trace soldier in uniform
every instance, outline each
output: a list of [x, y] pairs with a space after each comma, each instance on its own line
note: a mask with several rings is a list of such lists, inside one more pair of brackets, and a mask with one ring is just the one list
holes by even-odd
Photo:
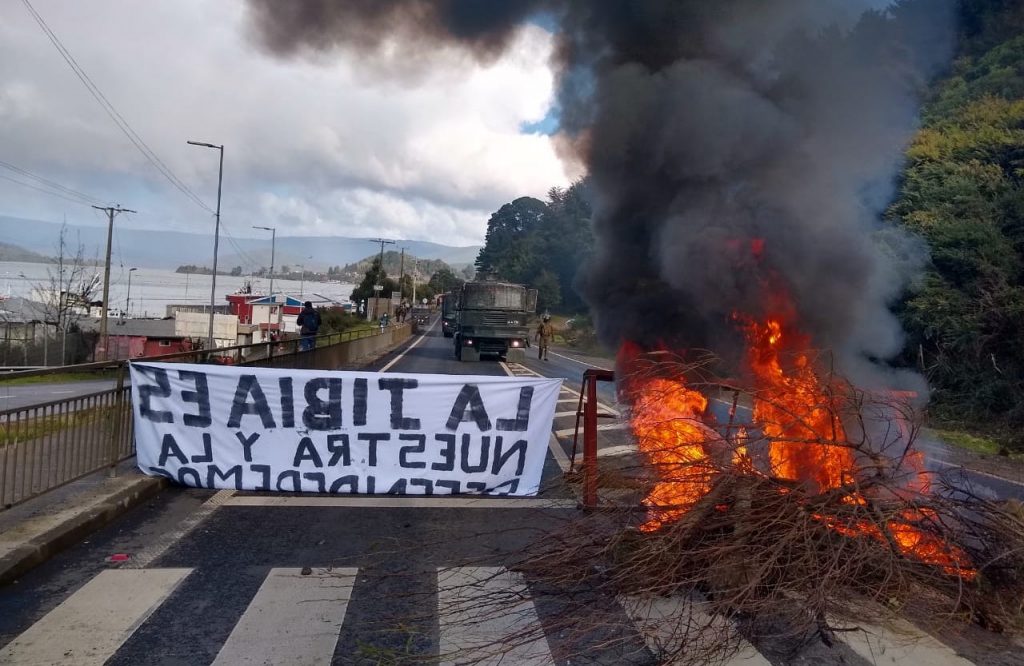
[[536, 330], [535, 339], [538, 343], [538, 360], [548, 360], [548, 346], [554, 335], [554, 327], [550, 322], [551, 316], [545, 313]]

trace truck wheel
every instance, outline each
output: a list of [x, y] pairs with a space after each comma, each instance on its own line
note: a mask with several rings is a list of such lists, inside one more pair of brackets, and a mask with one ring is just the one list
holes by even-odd
[[454, 343], [454, 355], [457, 360], [461, 360], [461, 339], [456, 335]]

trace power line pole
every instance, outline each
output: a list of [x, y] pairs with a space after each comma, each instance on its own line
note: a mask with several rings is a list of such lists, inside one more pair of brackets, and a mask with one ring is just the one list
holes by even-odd
[[384, 271], [383, 260], [384, 248], [385, 244], [395, 244], [397, 241], [379, 238], [374, 239], [367, 239], [368, 241], [380, 244], [379, 265], [380, 270], [377, 276], [379, 284], [374, 284], [374, 292], [375, 296], [374, 305], [374, 318], [378, 320], [380, 316], [379, 309], [379, 302], [380, 294], [383, 288], [382, 284]]
[[401, 302], [401, 297], [404, 279], [405, 273], [404, 264], [405, 248], [401, 248], [400, 273], [399, 287], [400, 297]]
[[119, 213], [137, 213], [133, 210], [122, 208], [118, 205], [111, 207], [104, 207], [92, 205], [93, 208], [106, 212], [108, 216], [108, 229], [105, 258], [100, 333], [100, 339], [102, 343], [102, 360], [109, 360], [108, 314], [109, 286], [112, 245], [112, 234], [115, 215]]

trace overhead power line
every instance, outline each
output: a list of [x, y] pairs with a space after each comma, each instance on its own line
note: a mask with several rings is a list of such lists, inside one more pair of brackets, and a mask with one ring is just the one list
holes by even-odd
[[196, 204], [208, 212], [214, 212], [171, 171], [122, 116], [78, 63], [45, 21], [28, 0], [21, 0], [29, 12], [74, 73], [119, 129], [149, 162], [176, 188]]
[[90, 201], [63, 195], [57, 192], [29, 183], [24, 182], [8, 176], [0, 174], [0, 179], [9, 181], [30, 189], [74, 203], [88, 206], [93, 204]]
[[57, 182], [38, 175], [10, 163], [0, 160], [0, 168], [5, 168], [18, 174], [36, 181], [36, 185], [19, 181], [13, 178], [1, 176], [5, 179], [39, 191], [72, 201], [89, 205], [105, 203], [100, 199], [65, 186]]

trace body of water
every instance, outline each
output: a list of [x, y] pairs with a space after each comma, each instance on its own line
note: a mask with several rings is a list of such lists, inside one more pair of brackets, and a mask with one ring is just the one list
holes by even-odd
[[[126, 309], [132, 317], [164, 317], [168, 304], [208, 305], [210, 301], [211, 275], [183, 274], [167, 270], [140, 268], [131, 273], [131, 300], [128, 304], [128, 267], [112, 266], [110, 280], [110, 309]], [[48, 264], [13, 262], [0, 262], [0, 296], [18, 296], [39, 301], [39, 291], [50, 291], [56, 266]], [[343, 303], [347, 303], [355, 285], [349, 284], [274, 279], [274, 291], [301, 298], [317, 295]], [[224, 296], [242, 288], [249, 279], [246, 275], [237, 277], [218, 275], [216, 305], [227, 305]], [[102, 299], [102, 267], [86, 267], [85, 274], [91, 278], [94, 274], [100, 277], [95, 293], [94, 300]], [[251, 278], [253, 294], [266, 294], [269, 287], [269, 279]]]

